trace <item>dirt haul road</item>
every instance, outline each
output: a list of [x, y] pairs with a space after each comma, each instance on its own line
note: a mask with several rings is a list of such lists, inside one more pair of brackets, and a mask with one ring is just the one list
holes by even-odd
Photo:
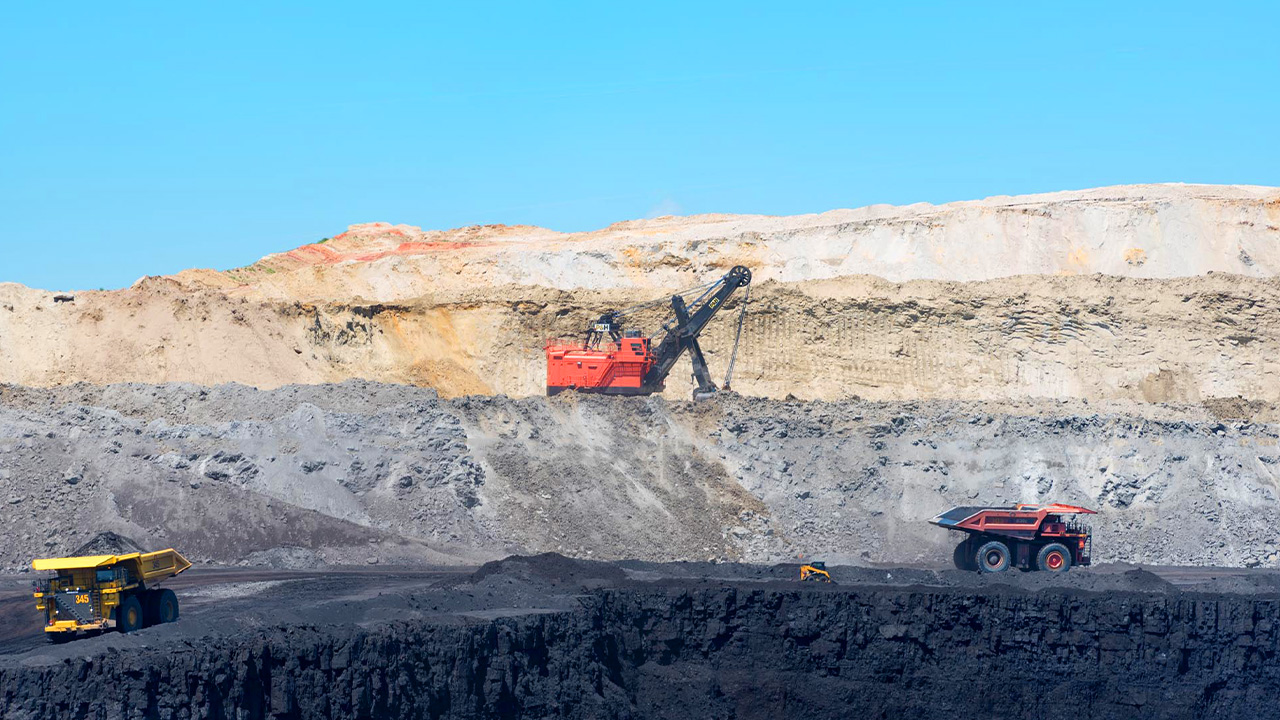
[[[846, 717], [850, 706], [875, 716], [986, 712], [1003, 705], [1046, 719], [1266, 717], [1280, 681], [1273, 663], [1258, 661], [1280, 650], [1280, 630], [1270, 619], [1280, 607], [1280, 575], [1270, 571], [1221, 571], [1103, 567], [1056, 576], [1014, 573], [998, 577], [915, 568], [833, 568], [838, 586], [795, 582], [796, 566], [594, 563], [549, 556], [509, 559], [474, 571], [370, 570], [303, 573], [192, 570], [178, 588], [185, 608], [180, 622], [125, 636], [113, 633], [60, 646], [32, 647], [28, 633], [8, 639], [0, 657], [0, 707], [8, 720], [60, 717], [398, 717], [697, 718]], [[19, 611], [29, 623], [35, 612], [4, 600], [0, 626], [13, 628]], [[19, 580], [0, 581], [7, 594]]]

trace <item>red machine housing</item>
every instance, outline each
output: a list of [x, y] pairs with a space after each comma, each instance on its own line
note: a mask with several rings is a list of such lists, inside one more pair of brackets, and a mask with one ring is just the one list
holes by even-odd
[[[679, 359], [687, 352], [690, 358], [695, 400], [713, 396], [719, 389], [711, 379], [709, 369], [698, 341], [701, 332], [737, 289], [749, 286], [752, 274], [749, 268], [739, 265], [712, 282], [669, 296], [673, 317], [662, 325], [666, 333], [656, 347], [641, 331], [624, 328], [627, 314], [660, 301], [654, 301], [618, 310], [608, 310], [588, 329], [580, 343], [563, 340], [550, 340], [544, 344], [547, 370], [546, 392], [549, 396], [570, 389], [593, 393], [624, 395], [646, 395], [663, 391], [667, 377]], [[749, 297], [749, 290], [741, 306], [737, 334], [726, 377], [726, 388], [731, 375]], [[693, 302], [686, 302], [683, 295], [703, 291]]]
[[548, 341], [544, 347], [547, 366], [547, 395], [553, 395], [568, 389], [580, 389], [607, 394], [630, 395], [648, 394], [663, 388], [644, 387], [644, 378], [654, 365], [655, 359], [652, 353], [650, 339], [645, 337], [624, 337], [613, 343], [608, 343], [598, 349], [585, 348], [580, 344], [573, 344], [567, 341]]
[[1035, 569], [1064, 572], [1073, 565], [1088, 566], [1091, 562], [1091, 529], [1080, 520], [1063, 518], [1069, 515], [1097, 514], [1092, 509], [1062, 504], [1039, 505], [1019, 504], [1011, 507], [958, 507], [934, 517], [930, 522], [941, 527], [966, 533], [968, 537], [956, 548], [953, 558], [958, 569], [999, 572], [1015, 566], [1025, 570]]

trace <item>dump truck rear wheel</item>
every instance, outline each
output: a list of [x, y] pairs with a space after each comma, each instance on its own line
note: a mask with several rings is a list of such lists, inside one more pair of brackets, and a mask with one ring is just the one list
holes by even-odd
[[143, 614], [144, 626], [148, 627], [153, 626], [159, 623], [158, 612], [158, 598], [159, 592], [154, 590], [148, 590], [142, 592], [139, 597], [143, 610]]
[[973, 571], [977, 569], [975, 562], [975, 556], [973, 546], [967, 539], [957, 545], [953, 552], [953, 563], [958, 570], [967, 571]]
[[1010, 550], [1004, 543], [997, 541], [990, 541], [981, 545], [975, 555], [975, 560], [981, 572], [986, 573], [996, 573], [1006, 571], [1010, 564]]
[[156, 601], [158, 623], [171, 623], [176, 621], [179, 617], [179, 605], [176, 596], [172, 590], [166, 589], [158, 591]]
[[136, 595], [129, 595], [119, 606], [116, 610], [116, 625], [118, 630], [123, 633], [135, 632], [143, 627], [144, 619], [142, 604]]
[[1070, 551], [1063, 545], [1059, 543], [1052, 543], [1042, 547], [1037, 556], [1037, 565], [1038, 569], [1049, 572], [1060, 573], [1066, 573], [1071, 568], [1071, 558]]

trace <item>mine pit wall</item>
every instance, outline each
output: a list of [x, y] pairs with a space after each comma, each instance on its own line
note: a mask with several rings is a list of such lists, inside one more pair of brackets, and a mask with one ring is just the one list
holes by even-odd
[[[1280, 283], [1277, 279], [1214, 275], [1159, 280], [1109, 276], [1023, 276], [964, 283], [921, 280], [895, 284], [869, 276], [755, 285], [733, 384], [741, 393], [778, 398], [904, 400], [1128, 399], [1143, 402], [1198, 402], [1225, 397], [1280, 402]], [[185, 288], [165, 279], [127, 290], [80, 294], [74, 304], [54, 303], [49, 293], [0, 286], [0, 382], [42, 386], [79, 382], [237, 382], [265, 388], [357, 378], [432, 387], [448, 397], [473, 394], [540, 395], [545, 389], [544, 340], [559, 336], [577, 337], [605, 310], [654, 299], [656, 291], [564, 291], [528, 286], [491, 287], [387, 303], [262, 301]], [[703, 343], [716, 381], [722, 380], [732, 348], [739, 294], [706, 330]], [[667, 396], [688, 398], [691, 387], [687, 358], [670, 374]], [[658, 307], [633, 315], [634, 326], [655, 334], [669, 309]]]
[[[904, 400], [930, 399], [1013, 400], [1032, 398], [1190, 402], [1226, 397], [1280, 402], [1280, 283], [1270, 279], [1217, 276], [1164, 280], [1106, 277], [1018, 277], [971, 283], [920, 281], [897, 284], [867, 276], [801, 283], [767, 283], [754, 288], [732, 384], [744, 394], [778, 398]], [[271, 324], [305, 324], [293, 355], [326, 381], [355, 377], [433, 387], [446, 396], [473, 394], [541, 395], [545, 384], [544, 340], [555, 337], [576, 337], [606, 310], [653, 298], [595, 291], [570, 293], [512, 286], [481, 299], [421, 301], [387, 305], [336, 305], [281, 308]], [[735, 295], [703, 334], [702, 343], [717, 383], [723, 379], [733, 345], [742, 295]], [[666, 395], [689, 398], [693, 387], [688, 359], [684, 357], [668, 378]], [[659, 306], [628, 317], [631, 326], [656, 334], [670, 309]], [[290, 381], [247, 378], [240, 381], [264, 387]], [[280, 353], [264, 352], [273, 363], [290, 360], [282, 348]]]
[[[898, 284], [861, 276], [814, 282], [755, 286], [734, 373], [734, 388], [747, 395], [833, 400], [854, 396], [874, 400], [920, 400], [1125, 399], [1148, 403], [1195, 402], [1225, 397], [1280, 401], [1280, 282], [1217, 276], [1164, 280], [1105, 277], [1017, 277], [970, 283], [919, 281]], [[521, 339], [579, 331], [611, 305], [609, 298], [580, 295], [525, 305], [504, 320], [519, 330], [493, 329], [507, 344], [473, 354], [488, 364], [484, 376], [505, 384], [494, 389], [514, 396], [541, 393], [543, 361], [538, 347], [521, 349]], [[700, 340], [717, 381], [724, 376], [735, 335], [740, 296], [733, 297]], [[688, 398], [693, 387], [687, 361], [682, 361], [669, 376], [667, 396]], [[640, 313], [634, 322], [652, 331], [660, 325], [659, 316]]]
[[1280, 466], [1280, 423], [1217, 419], [1203, 406], [1153, 408], [1157, 417], [1105, 412], [1095, 403], [1028, 403], [1001, 414], [985, 403], [781, 402], [728, 395], [703, 403], [574, 395], [518, 399], [477, 396], [444, 401], [425, 389], [355, 382], [261, 391], [243, 387], [130, 386], [29, 389], [0, 387], [0, 506], [5, 508], [0, 567], [19, 571], [33, 558], [71, 554], [100, 531], [111, 530], [150, 547], [179, 547], [196, 563], [410, 564], [482, 562], [497, 555], [551, 551], [597, 559], [786, 561], [800, 554], [846, 564], [949, 564], [959, 536], [926, 523], [929, 518], [954, 506], [1056, 501], [1094, 508], [1094, 561], [1144, 564], [1273, 567], [1280, 563], [1280, 529], [1275, 522]]
[[301, 628], [265, 631], [260, 635], [70, 658], [53, 664], [0, 667], [0, 713], [8, 720], [77, 717], [291, 718], [508, 717], [587, 718], [845, 718], [855, 709], [863, 717], [922, 717], [926, 712], [1047, 718], [1274, 718], [1280, 668], [1273, 660], [1280, 645], [1279, 600], [1236, 596], [1050, 591], [1028, 594], [997, 587], [985, 592], [918, 588], [813, 591], [719, 587], [688, 590], [601, 590], [583, 598], [581, 610], [462, 624], [405, 623], [373, 630]]

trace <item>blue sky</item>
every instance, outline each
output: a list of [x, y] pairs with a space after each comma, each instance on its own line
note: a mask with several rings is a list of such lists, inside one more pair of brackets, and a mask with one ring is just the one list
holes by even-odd
[[525, 223], [579, 231], [652, 214], [717, 212], [791, 214], [878, 203], [936, 202], [1124, 183], [1172, 181], [1280, 185], [1280, 9], [1274, 3], [510, 3], [329, 3], [9, 3], [0, 23], [0, 279], [50, 289], [112, 288], [188, 267], [229, 268], [339, 232], [353, 222], [384, 221], [440, 228], [487, 223]]

